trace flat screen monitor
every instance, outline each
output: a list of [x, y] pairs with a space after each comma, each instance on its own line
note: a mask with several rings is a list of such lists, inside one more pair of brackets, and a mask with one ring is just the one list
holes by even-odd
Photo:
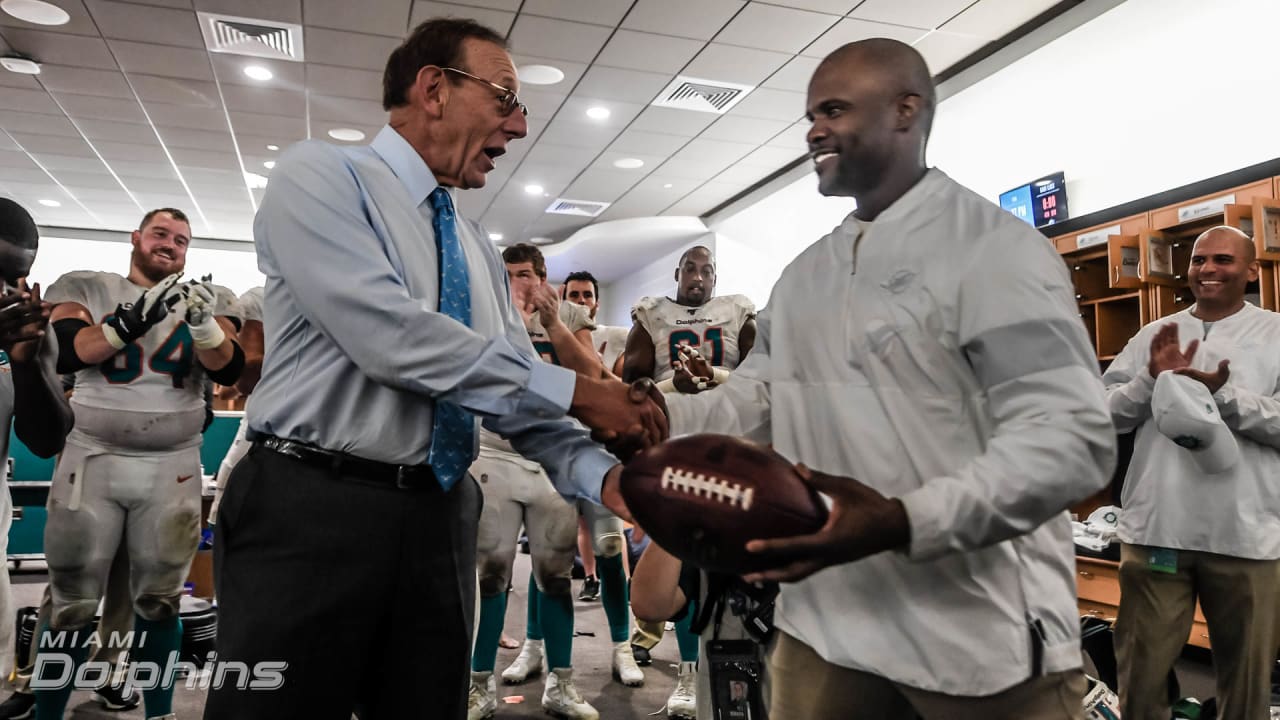
[[999, 200], [1002, 208], [1012, 213], [1017, 217], [1037, 228], [1065, 221], [1069, 217], [1068, 205], [1063, 172], [1058, 172], [1023, 185], [1001, 194]]

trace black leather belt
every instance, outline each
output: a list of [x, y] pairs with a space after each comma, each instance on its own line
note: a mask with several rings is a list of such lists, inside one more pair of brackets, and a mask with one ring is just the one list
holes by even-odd
[[431, 467], [425, 464], [413, 465], [397, 465], [360, 458], [349, 454], [327, 450], [295, 441], [270, 436], [256, 438], [254, 444], [313, 466], [329, 470], [340, 476], [345, 476], [402, 489], [440, 488], [439, 484]]

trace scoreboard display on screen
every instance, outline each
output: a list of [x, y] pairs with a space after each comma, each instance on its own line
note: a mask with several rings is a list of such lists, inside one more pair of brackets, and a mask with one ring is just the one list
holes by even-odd
[[1026, 184], [1001, 194], [999, 200], [1002, 208], [1012, 213], [1017, 217], [1037, 228], [1064, 221], [1068, 218], [1068, 205], [1063, 172], [1059, 172]]

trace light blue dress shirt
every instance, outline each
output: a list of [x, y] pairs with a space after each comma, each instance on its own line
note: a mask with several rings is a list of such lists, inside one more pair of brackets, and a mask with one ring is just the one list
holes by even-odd
[[603, 474], [616, 462], [578, 425], [565, 417], [576, 384], [572, 371], [536, 360], [524, 324], [510, 300], [505, 265], [480, 224], [458, 216], [458, 234], [467, 259], [472, 299], [472, 320], [470, 328], [437, 312], [439, 273], [429, 194], [438, 185], [422, 158], [400, 134], [387, 125], [368, 146], [335, 146], [312, 140], [291, 146], [279, 159], [253, 225], [259, 266], [266, 277], [264, 309], [265, 353], [262, 375], [248, 413], [250, 435], [273, 435], [372, 460], [400, 464], [423, 464], [429, 451], [435, 399], [448, 400], [476, 414], [486, 428], [510, 440], [518, 453], [543, 465], [561, 495], [598, 501]]

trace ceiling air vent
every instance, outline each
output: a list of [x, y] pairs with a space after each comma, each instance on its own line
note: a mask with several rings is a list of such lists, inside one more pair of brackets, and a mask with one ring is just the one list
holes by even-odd
[[560, 214], [587, 217], [595, 217], [601, 214], [612, 203], [604, 202], [586, 201], [561, 198], [557, 198], [544, 212], [552, 214]]
[[303, 36], [301, 25], [260, 20], [248, 18], [199, 12], [198, 16], [206, 47], [210, 52], [231, 54], [300, 62], [304, 60]]
[[655, 106], [721, 114], [726, 112], [746, 96], [755, 86], [683, 76], [679, 76], [665, 88], [651, 104]]

